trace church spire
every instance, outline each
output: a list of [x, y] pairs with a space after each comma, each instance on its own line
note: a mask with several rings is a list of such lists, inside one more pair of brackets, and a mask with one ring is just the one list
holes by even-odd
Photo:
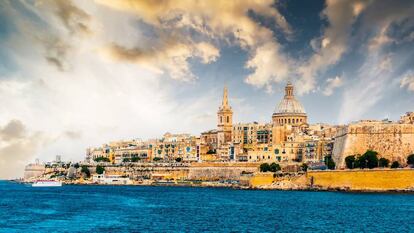
[[226, 86], [225, 85], [223, 93], [222, 108], [226, 108], [229, 107], [228, 100], [228, 90]]

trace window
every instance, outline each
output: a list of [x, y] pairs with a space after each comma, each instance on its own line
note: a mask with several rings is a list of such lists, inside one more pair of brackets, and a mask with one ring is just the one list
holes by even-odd
[[290, 124], [291, 123], [291, 119], [288, 119], [288, 123]]
[[224, 122], [222, 120], [222, 116], [220, 116], [220, 123]]
[[229, 116], [227, 116], [227, 123], [229, 123]]

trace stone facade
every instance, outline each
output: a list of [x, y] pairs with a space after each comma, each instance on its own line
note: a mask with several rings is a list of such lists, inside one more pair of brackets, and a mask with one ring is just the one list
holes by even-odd
[[414, 124], [395, 123], [387, 121], [361, 121], [359, 122], [350, 124], [339, 130], [334, 142], [333, 158], [338, 168], [346, 167], [344, 161], [346, 156], [362, 154], [369, 150], [373, 150], [379, 153], [379, 157], [383, 157], [388, 159], [391, 161], [397, 161], [401, 164], [406, 164], [406, 159], [408, 155], [414, 153]]

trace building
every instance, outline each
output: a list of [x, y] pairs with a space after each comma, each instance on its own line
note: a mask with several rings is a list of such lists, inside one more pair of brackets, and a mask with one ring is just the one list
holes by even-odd
[[299, 127], [307, 127], [307, 115], [301, 103], [295, 98], [294, 93], [294, 87], [292, 83], [288, 82], [285, 88], [285, 95], [274, 112], [272, 116], [273, 126], [280, 126], [289, 125]]
[[410, 120], [410, 114], [402, 116], [403, 121], [396, 122], [384, 121], [368, 120], [364, 120], [347, 125], [340, 128], [334, 140], [333, 153], [333, 158], [338, 168], [345, 168], [345, 157], [352, 155], [360, 155], [364, 153], [368, 150], [373, 150], [377, 152], [379, 157], [383, 157], [392, 161], [397, 161], [401, 164], [406, 164], [406, 157], [414, 152], [414, 124]]

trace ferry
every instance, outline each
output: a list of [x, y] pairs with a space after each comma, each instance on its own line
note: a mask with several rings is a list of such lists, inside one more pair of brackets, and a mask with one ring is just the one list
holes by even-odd
[[32, 187], [60, 187], [62, 186], [62, 182], [61, 181], [47, 180], [39, 180], [35, 181], [32, 185]]

